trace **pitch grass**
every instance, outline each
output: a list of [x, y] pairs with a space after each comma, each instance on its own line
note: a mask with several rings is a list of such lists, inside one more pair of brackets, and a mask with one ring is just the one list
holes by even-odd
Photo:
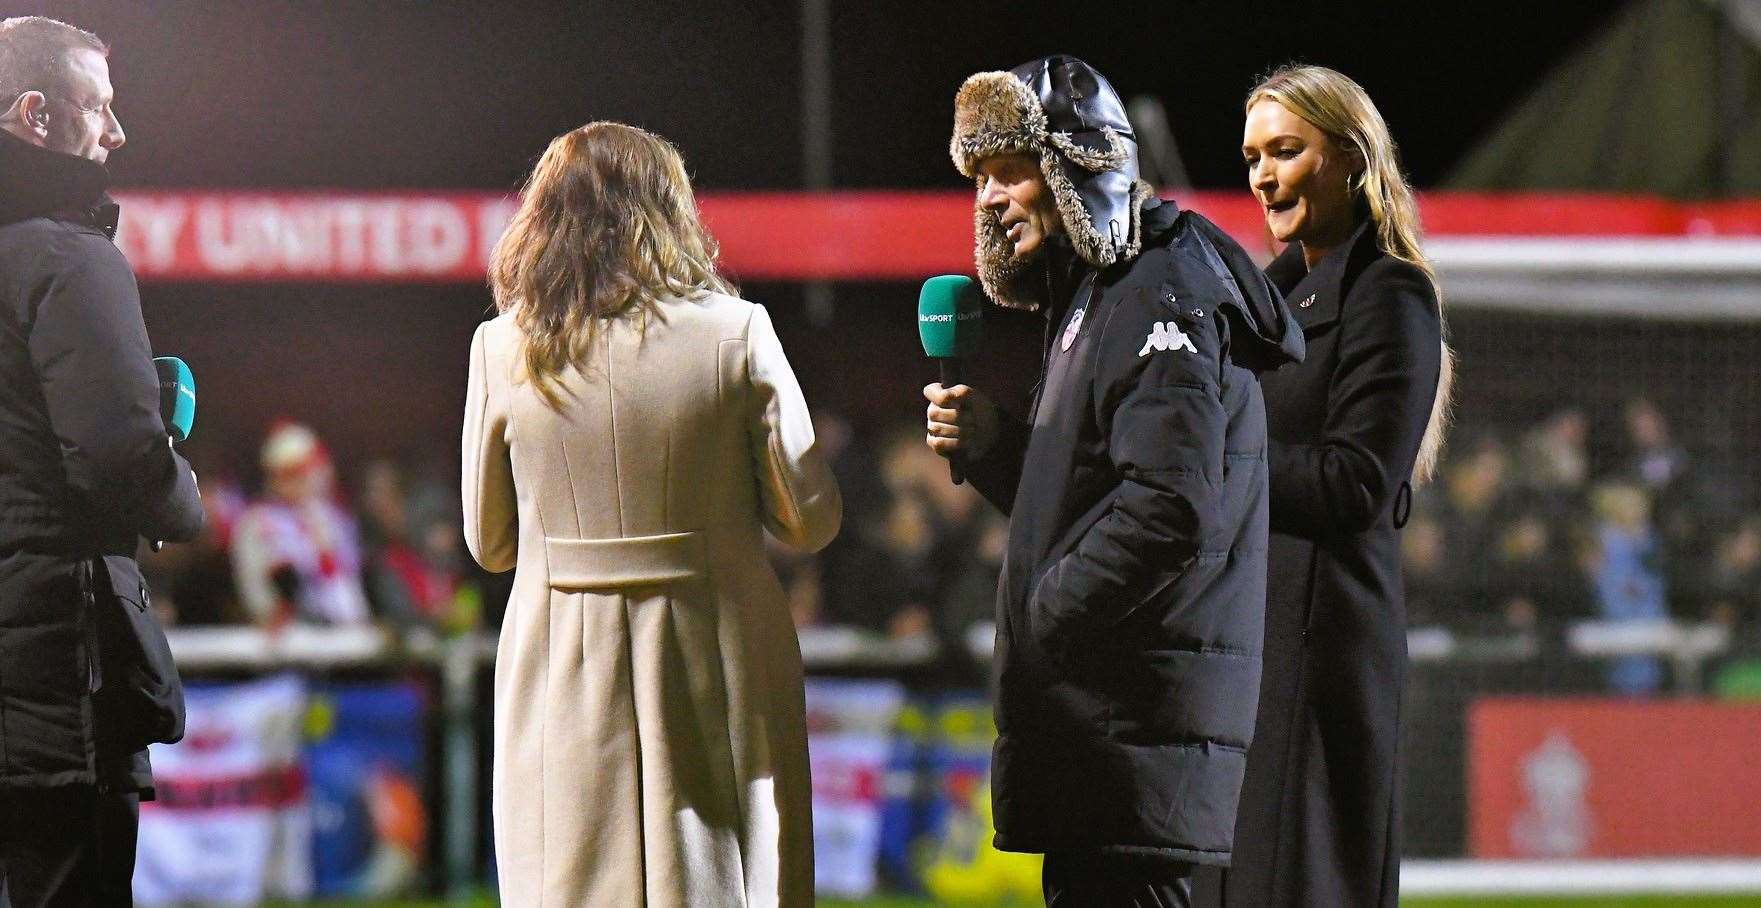
[[1669, 906], [1685, 906], [1689, 908], [1752, 908], [1761, 902], [1761, 896], [1751, 895], [1733, 896], [1680, 895], [1676, 896], [1641, 896], [1502, 898], [1439, 898], [1405, 899], [1401, 901], [1402, 908], [1502, 908], [1665, 908]]
[[1761, 902], [1761, 896], [1751, 895], [1732, 896], [1681, 895], [1677, 896], [1641, 896], [1502, 898], [1439, 898], [1401, 899], [1402, 908], [1671, 908], [1678, 905], [1687, 908], [1752, 908]]
[[[1754, 908], [1761, 903], [1761, 896], [1746, 895], [1742, 896], [1655, 896], [1552, 898], [1409, 898], [1401, 899], [1401, 908], [1675, 908]], [[907, 898], [878, 898], [858, 901], [820, 900], [816, 908], [940, 908], [932, 901]]]
[[[1761, 903], [1761, 895], [1738, 896], [1663, 896], [1519, 898], [1410, 898], [1401, 900], [1402, 908], [1676, 908], [1752, 908]], [[441, 900], [374, 902], [352, 901], [329, 901], [306, 904], [311, 908], [447, 908], [490, 908], [496, 904], [491, 897], [483, 896], [469, 901], [451, 902]], [[929, 900], [905, 897], [878, 897], [859, 901], [819, 900], [817, 908], [939, 908]], [[292, 905], [283, 905], [278, 908], [297, 908]]]

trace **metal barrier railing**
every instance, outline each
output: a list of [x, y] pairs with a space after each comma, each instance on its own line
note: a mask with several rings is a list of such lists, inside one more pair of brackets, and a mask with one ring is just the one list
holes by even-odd
[[[479, 815], [477, 717], [486, 706], [478, 701], [477, 671], [495, 659], [495, 634], [484, 632], [446, 638], [424, 628], [400, 634], [381, 628], [292, 626], [273, 632], [251, 627], [180, 627], [167, 630], [174, 656], [187, 673], [285, 670], [324, 671], [418, 667], [438, 674], [444, 726], [441, 773], [445, 789], [444, 868], [449, 893], [465, 894], [479, 887], [476, 860]], [[1585, 622], [1570, 627], [1563, 640], [1573, 655], [1590, 660], [1642, 655], [1667, 658], [1674, 664], [1678, 694], [1700, 693], [1706, 661], [1730, 651], [1731, 632], [1721, 625], [1664, 622]], [[929, 638], [891, 640], [851, 628], [825, 627], [800, 630], [801, 653], [808, 671], [896, 673], [933, 665], [941, 655], [939, 643]], [[1520, 662], [1540, 655], [1543, 644], [1537, 635], [1469, 636], [1430, 626], [1408, 632], [1409, 658], [1419, 664]], [[1490, 879], [1529, 879], [1538, 873], [1549, 880], [1611, 879], [1592, 861], [1562, 877], [1549, 877], [1534, 864], [1521, 864], [1529, 875], [1491, 874], [1487, 862], [1473, 861], [1413, 862], [1403, 876], [1408, 892], [1464, 893]], [[1737, 862], [1716, 869], [1722, 878], [1760, 890], [1761, 864]], [[994, 629], [977, 624], [962, 642], [975, 658], [989, 660]], [[1670, 873], [1700, 872], [1711, 865], [1686, 861]], [[1640, 880], [1658, 878], [1633, 871]]]

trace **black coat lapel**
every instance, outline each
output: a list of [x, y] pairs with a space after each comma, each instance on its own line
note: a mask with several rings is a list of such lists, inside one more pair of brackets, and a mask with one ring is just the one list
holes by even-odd
[[1349, 264], [1357, 247], [1368, 238], [1374, 241], [1366, 219], [1353, 232], [1348, 240], [1330, 252], [1310, 271], [1306, 269], [1300, 244], [1291, 243], [1266, 269], [1267, 276], [1283, 293], [1291, 311], [1306, 332], [1337, 320], [1345, 290], [1344, 284]]

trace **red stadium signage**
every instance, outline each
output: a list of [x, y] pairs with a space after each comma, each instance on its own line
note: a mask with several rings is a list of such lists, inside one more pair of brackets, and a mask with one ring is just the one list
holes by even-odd
[[1756, 805], [1761, 804], [1761, 773], [1755, 772], [1753, 750], [1761, 735], [1761, 704], [1599, 699], [1499, 698], [1478, 701], [1469, 713], [1469, 851], [1476, 858], [1603, 858], [1761, 855], [1761, 823], [1756, 820]]
[[226, 193], [222, 194], [134, 193], [117, 195], [123, 211], [116, 240], [143, 281], [482, 281], [491, 248], [514, 210], [511, 198], [488, 194], [367, 195]]
[[[143, 281], [260, 282], [481, 282], [495, 243], [515, 208], [513, 198], [493, 193], [374, 193], [134, 192], [118, 194], [123, 207], [118, 242]], [[700, 199], [704, 220], [721, 244], [724, 265], [738, 278], [761, 280], [914, 280], [933, 273], [971, 271], [973, 242], [970, 192], [875, 192], [818, 193], [706, 193]], [[1636, 237], [1761, 236], [1761, 201], [1684, 205], [1651, 198], [1431, 194], [1421, 204], [1432, 237]], [[1252, 249], [1269, 250], [1258, 206], [1242, 192], [1176, 194], [1181, 203], [1203, 212]]]

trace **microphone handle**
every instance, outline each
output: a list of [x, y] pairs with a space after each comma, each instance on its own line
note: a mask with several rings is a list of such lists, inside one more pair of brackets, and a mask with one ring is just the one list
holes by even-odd
[[[938, 358], [941, 383], [944, 389], [963, 383], [963, 361], [957, 357]], [[955, 486], [964, 483], [963, 454], [956, 450], [949, 458], [950, 477]]]
[[[162, 551], [164, 545], [164, 541], [159, 539], [149, 539], [150, 546], [150, 550], [155, 553]], [[169, 426], [167, 428], [167, 437], [168, 449], [175, 451], [175, 445], [176, 439], [170, 432]]]

